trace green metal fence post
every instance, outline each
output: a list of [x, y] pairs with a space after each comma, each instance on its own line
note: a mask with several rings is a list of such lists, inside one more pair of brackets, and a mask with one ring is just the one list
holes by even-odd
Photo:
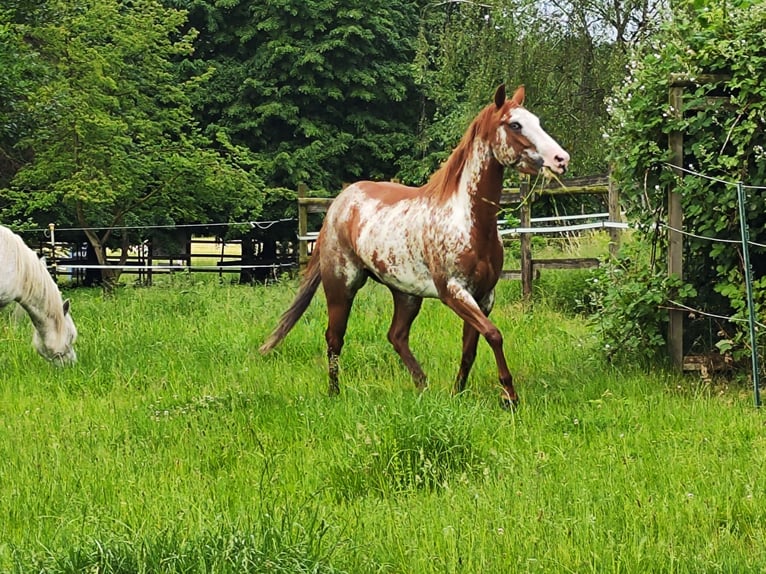
[[749, 256], [749, 232], [746, 219], [745, 200], [744, 188], [742, 182], [737, 182], [740, 224], [743, 253], [744, 274], [745, 276], [749, 329], [751, 347], [752, 373], [754, 397], [755, 406], [760, 408], [761, 404], [759, 384], [760, 380], [758, 351], [755, 324], [756, 321], [752, 288], [752, 283], [751, 270]]

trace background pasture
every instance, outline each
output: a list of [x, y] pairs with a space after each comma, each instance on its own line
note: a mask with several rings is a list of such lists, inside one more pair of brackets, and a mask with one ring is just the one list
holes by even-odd
[[283, 345], [264, 358], [256, 350], [292, 297], [296, 285], [289, 280], [266, 288], [221, 284], [211, 277], [170, 275], [152, 289], [123, 287], [106, 300], [98, 290], [69, 291], [80, 334], [77, 366], [57, 370], [34, 355], [27, 321], [2, 316], [0, 335], [0, 572], [346, 572], [350, 573], [459, 572], [758, 572], [766, 562], [766, 446], [762, 413], [753, 409], [748, 389], [706, 384], [660, 371], [616, 370], [600, 360], [593, 330], [583, 318], [561, 311], [571, 273], [546, 272], [536, 285], [540, 295], [532, 309], [520, 304], [518, 282], [502, 282], [493, 316], [506, 337], [506, 352], [522, 399], [515, 413], [499, 409], [494, 362], [483, 342], [465, 396], [449, 395], [459, 356], [459, 322], [447, 309], [430, 300], [413, 328], [412, 345], [430, 378], [430, 390], [420, 396], [384, 337], [392, 310], [387, 290], [372, 284], [361, 291], [353, 312], [341, 365], [341, 397], [327, 398], [323, 302], [320, 294]]

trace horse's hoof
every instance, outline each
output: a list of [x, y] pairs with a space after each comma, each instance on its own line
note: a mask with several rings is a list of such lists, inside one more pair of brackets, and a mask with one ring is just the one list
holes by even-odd
[[501, 407], [506, 410], [510, 410], [514, 411], [518, 408], [519, 404], [519, 399], [517, 395], [512, 397], [507, 393], [503, 393], [500, 400]]

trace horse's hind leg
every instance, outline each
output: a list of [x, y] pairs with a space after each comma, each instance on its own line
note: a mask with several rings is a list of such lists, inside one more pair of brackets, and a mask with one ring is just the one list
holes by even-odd
[[364, 278], [348, 286], [342, 278], [332, 277], [323, 279], [323, 285], [327, 302], [328, 324], [325, 335], [327, 346], [328, 368], [329, 378], [328, 395], [333, 396], [339, 394], [339, 386], [338, 379], [339, 367], [338, 362], [344, 342], [344, 338], [354, 297], [359, 288], [364, 282]]
[[390, 289], [394, 300], [394, 316], [388, 334], [388, 339], [411, 374], [418, 390], [422, 390], [427, 386], [426, 377], [419, 363], [412, 353], [409, 344], [409, 335], [412, 323], [420, 311], [422, 298], [404, 293], [394, 289]]

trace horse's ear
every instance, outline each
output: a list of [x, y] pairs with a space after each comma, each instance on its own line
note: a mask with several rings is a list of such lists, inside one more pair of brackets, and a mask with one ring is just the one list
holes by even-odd
[[516, 90], [513, 95], [511, 99], [512, 103], [516, 106], [523, 106], [525, 95], [525, 89], [524, 85], [520, 85]]
[[494, 97], [495, 104], [498, 109], [502, 107], [505, 102], [506, 98], [505, 84], [502, 84], [497, 87]]
[[66, 299], [63, 304], [63, 307], [64, 315], [68, 314], [70, 309], [70, 300], [68, 299]]

